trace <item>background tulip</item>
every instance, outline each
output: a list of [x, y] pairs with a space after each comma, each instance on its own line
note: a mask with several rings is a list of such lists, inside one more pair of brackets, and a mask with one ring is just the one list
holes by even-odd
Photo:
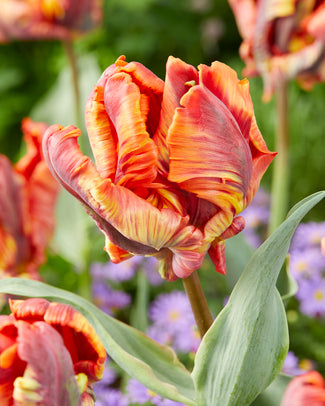
[[296, 377], [292, 379], [287, 387], [282, 400], [281, 406], [325, 406], [325, 382], [321, 374], [316, 371], [312, 371]]
[[167, 279], [185, 278], [200, 267], [204, 254], [208, 251], [219, 272], [225, 273], [224, 240], [238, 233], [244, 226], [242, 218], [237, 216], [249, 203], [255, 194], [262, 176], [275, 155], [268, 150], [256, 124], [247, 80], [239, 81], [235, 72], [222, 63], [215, 62], [209, 67], [201, 64], [198, 71], [192, 66], [172, 57], [168, 59], [165, 83], [142, 65], [135, 62], [128, 63], [121, 56], [115, 63], [106, 69], [90, 96], [86, 108], [86, 121], [90, 143], [95, 157], [96, 167], [88, 157], [82, 154], [77, 143], [80, 130], [72, 126], [64, 128], [58, 125], [50, 127], [44, 138], [43, 145], [46, 160], [52, 173], [67, 190], [80, 200], [106, 236], [106, 248], [113, 262], [118, 262], [135, 254], [156, 256], [160, 261], [160, 273]]
[[240, 34], [243, 38], [243, 42], [240, 48], [240, 54], [246, 65], [243, 73], [248, 76], [257, 74], [262, 76], [264, 81], [264, 100], [268, 101], [272, 95], [277, 84], [280, 81], [296, 78], [302, 86], [308, 89], [317, 81], [324, 81], [325, 75], [325, 62], [324, 58], [325, 42], [325, 34], [324, 30], [325, 20], [325, 4], [321, 1], [311, 2], [307, 0], [291, 0], [284, 2], [274, 2], [270, 0], [228, 0], [234, 13]]
[[52, 177], [44, 160], [41, 145], [42, 138], [47, 127], [46, 123], [37, 123], [27, 118], [22, 121], [22, 129], [27, 147], [26, 154], [13, 166], [5, 155], [0, 155], [0, 182], [1, 186], [0, 203], [0, 277], [13, 276], [24, 276], [39, 279], [38, 269], [45, 260], [45, 250], [52, 235], [55, 223], [54, 213], [56, 201], [59, 190], [59, 185]]
[[82, 315], [69, 305], [55, 303], [51, 303], [44, 299], [29, 299], [25, 301], [16, 300], [10, 301], [11, 314], [0, 316], [0, 397], [3, 405], [15, 405], [38, 404], [56, 406], [65, 406], [85, 404], [95, 404], [90, 396], [92, 383], [102, 378], [106, 353], [93, 328]]
[[102, 0], [67, 0], [2, 0], [0, 12], [0, 42], [6, 42], [11, 40], [42, 39], [70, 39], [87, 31], [96, 26], [101, 22], [102, 16]]

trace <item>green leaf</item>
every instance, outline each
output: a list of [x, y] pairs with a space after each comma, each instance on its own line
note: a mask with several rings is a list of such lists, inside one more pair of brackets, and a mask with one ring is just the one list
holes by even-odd
[[232, 293], [228, 303], [219, 315], [203, 339], [196, 356], [194, 369], [192, 374], [197, 392], [199, 406], [243, 406], [250, 405], [257, 395], [269, 386], [281, 369], [288, 350], [288, 335], [286, 317], [281, 298], [275, 286], [278, 275], [286, 257], [291, 239], [296, 227], [307, 212], [325, 196], [325, 192], [319, 192], [306, 198], [290, 211], [289, 216], [281, 225], [254, 254], [243, 272]]
[[178, 359], [174, 351], [169, 346], [162, 346], [139, 331], [107, 315], [90, 302], [73, 293], [62, 290], [40, 282], [15, 278], [1, 280], [0, 293], [4, 293], [26, 297], [40, 297], [70, 304], [82, 313], [94, 327], [107, 352], [126, 372], [153, 391], [164, 397], [192, 406], [196, 406], [194, 386], [190, 374]]

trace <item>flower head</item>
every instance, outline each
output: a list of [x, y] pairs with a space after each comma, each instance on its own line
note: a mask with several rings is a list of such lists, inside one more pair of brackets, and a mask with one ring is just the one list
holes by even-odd
[[159, 272], [165, 278], [171, 280], [188, 277], [192, 272], [200, 267], [204, 256], [208, 252], [219, 272], [225, 273], [224, 240], [240, 232], [244, 226], [244, 221], [238, 215], [251, 201], [257, 190], [262, 176], [275, 155], [269, 151], [257, 127], [247, 80], [239, 81], [235, 72], [222, 63], [215, 62], [209, 67], [201, 64], [198, 70], [178, 59], [172, 57], [168, 59], [165, 83], [142, 65], [136, 62], [127, 63], [121, 56], [115, 63], [106, 69], [90, 96], [86, 108], [86, 121], [89, 138], [96, 164], [82, 154], [77, 143], [80, 131], [72, 125], [65, 128], [58, 125], [52, 126], [47, 132], [43, 145], [46, 160], [53, 174], [66, 189], [80, 200], [106, 237], [106, 249], [113, 262], [117, 263], [136, 254], [156, 257], [159, 261]]
[[44, 160], [41, 145], [43, 134], [48, 126], [44, 123], [36, 123], [27, 118], [22, 121], [22, 128], [27, 146], [27, 153], [13, 166], [5, 155], [0, 155], [0, 183], [1, 187], [0, 202], [0, 277], [15, 276], [25, 276], [38, 279], [38, 268], [45, 260], [45, 250], [52, 235], [55, 223], [54, 215], [56, 200], [59, 190], [59, 185], [52, 176]]
[[10, 308], [12, 313], [8, 316], [0, 316], [0, 398], [7, 404], [77, 405], [82, 404], [93, 404], [91, 397], [91, 384], [102, 377], [106, 354], [105, 350], [93, 328], [84, 317], [71, 306], [58, 303], [51, 303], [44, 299], [29, 299], [24, 301], [18, 300], [10, 300]]
[[322, 1], [294, 0], [283, 1], [263, 0], [228, 0], [234, 13], [239, 31], [243, 39], [240, 49], [240, 54], [246, 65], [243, 73], [248, 76], [259, 74], [264, 78], [264, 98], [267, 102], [272, 95], [277, 83], [287, 79], [297, 78], [303, 87], [310, 89], [315, 81], [325, 81], [325, 61], [324, 57], [325, 45], [325, 5]]
[[325, 278], [314, 278], [312, 279], [304, 279], [300, 280], [298, 290], [296, 296], [300, 303], [300, 311], [305, 314], [311, 317], [320, 317], [325, 315]]
[[200, 344], [201, 340], [196, 327], [196, 323], [191, 308], [190, 303], [185, 293], [181, 291], [172, 291], [174, 292], [160, 294], [151, 305], [149, 309], [149, 317], [152, 323], [148, 330], [148, 335], [152, 338], [161, 343], [170, 345], [177, 351], [186, 353], [191, 352], [196, 352]]
[[0, 42], [7, 42], [11, 40], [46, 39], [58, 39], [62, 40], [72, 38], [89, 30], [100, 24], [102, 17], [102, 0], [2, 0], [0, 11]]
[[311, 371], [296, 377], [291, 380], [286, 389], [283, 397], [281, 402], [281, 406], [321, 406], [325, 404], [325, 382], [321, 374], [316, 371]]

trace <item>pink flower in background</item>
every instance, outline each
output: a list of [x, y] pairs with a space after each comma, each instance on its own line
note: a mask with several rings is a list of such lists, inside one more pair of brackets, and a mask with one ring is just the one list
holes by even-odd
[[26, 154], [13, 166], [5, 155], [0, 155], [0, 277], [15, 276], [22, 276], [39, 279], [38, 269], [45, 260], [45, 251], [54, 230], [55, 222], [55, 209], [56, 201], [59, 191], [59, 185], [52, 176], [44, 160], [41, 145], [43, 135], [48, 126], [44, 123], [36, 123], [27, 118], [22, 121], [22, 129], [27, 147]]
[[0, 15], [0, 42], [7, 42], [13, 40], [48, 39], [57, 39], [62, 40], [71, 39], [82, 34], [99, 25], [102, 19], [102, 0], [1, 0]]
[[84, 317], [71, 306], [36, 298], [25, 300], [9, 300], [11, 315], [0, 315], [0, 393], [1, 405], [25, 405], [36, 404], [48, 406], [94, 405], [91, 384], [102, 378], [106, 356], [106, 352], [93, 328]]
[[282, 399], [281, 406], [325, 406], [325, 382], [321, 374], [316, 371], [311, 371], [296, 377], [291, 380], [286, 389], [284, 395]]
[[238, 28], [243, 40], [240, 49], [240, 55], [246, 65], [243, 73], [245, 76], [262, 75], [264, 83], [264, 100], [268, 101], [272, 95], [278, 82], [289, 79], [296, 78], [305, 89], [310, 89], [314, 83], [325, 80], [325, 4], [323, 0], [312, 1], [306, 0], [289, 0], [285, 1], [263, 0], [228, 0], [234, 13]]

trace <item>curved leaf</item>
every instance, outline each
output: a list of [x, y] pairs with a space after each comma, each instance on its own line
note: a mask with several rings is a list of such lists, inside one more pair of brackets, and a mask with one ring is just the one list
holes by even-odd
[[148, 388], [162, 396], [192, 406], [196, 406], [194, 386], [190, 374], [180, 362], [175, 353], [170, 347], [161, 345], [137, 330], [107, 315], [90, 302], [75, 294], [40, 282], [15, 278], [1, 280], [0, 293], [4, 293], [26, 297], [40, 297], [70, 304], [82, 313], [94, 327], [108, 354], [128, 373]]
[[203, 339], [196, 356], [194, 369], [192, 374], [198, 395], [198, 406], [245, 406], [250, 404], [274, 379], [279, 372], [286, 357], [288, 346], [288, 335], [286, 317], [282, 301], [276, 287], [277, 278], [289, 248], [289, 244], [296, 227], [307, 212], [325, 196], [325, 192], [319, 192], [306, 198], [291, 210], [287, 218], [282, 224], [254, 254], [237, 282], [227, 305], [219, 315]]

